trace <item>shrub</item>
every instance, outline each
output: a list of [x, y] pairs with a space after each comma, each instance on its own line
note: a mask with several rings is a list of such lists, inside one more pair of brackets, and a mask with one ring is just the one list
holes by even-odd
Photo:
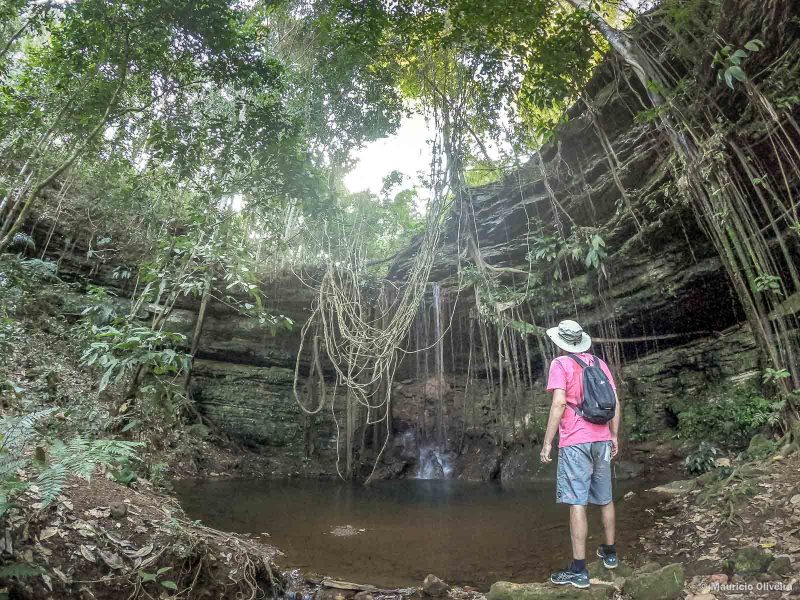
[[694, 395], [689, 405], [689, 399], [673, 403], [669, 408], [677, 414], [678, 422], [677, 427], [680, 438], [703, 440], [730, 447], [745, 447], [752, 436], [763, 426], [774, 424], [783, 406], [782, 402], [766, 398], [754, 388], [731, 387], [722, 388], [710, 399], [698, 399]]
[[699, 475], [712, 470], [715, 466], [715, 460], [719, 453], [718, 449], [706, 441], [702, 441], [696, 450], [687, 456], [684, 463], [686, 470], [690, 473]]

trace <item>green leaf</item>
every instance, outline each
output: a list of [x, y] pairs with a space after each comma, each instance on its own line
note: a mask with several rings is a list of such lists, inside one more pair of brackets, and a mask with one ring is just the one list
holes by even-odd
[[729, 67], [727, 71], [736, 79], [743, 82], [747, 79], [745, 72], [738, 66], [734, 65], [734, 66]]
[[747, 49], [753, 52], [757, 52], [761, 50], [765, 46], [764, 42], [759, 39], [754, 39], [747, 42], [744, 46]]
[[133, 421], [128, 422], [121, 430], [123, 433], [128, 431], [132, 429], [140, 424], [140, 421], [136, 420], [131, 420]]
[[165, 580], [160, 582], [162, 586], [168, 589], [173, 590], [177, 590], [177, 584], [173, 581], [169, 580]]
[[732, 89], [734, 89], [733, 82], [733, 78], [729, 68], [724, 71], [724, 78], [726, 85]]

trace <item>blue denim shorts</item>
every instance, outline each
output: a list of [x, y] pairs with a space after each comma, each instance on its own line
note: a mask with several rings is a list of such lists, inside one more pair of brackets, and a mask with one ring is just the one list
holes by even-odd
[[573, 505], [585, 505], [589, 503], [599, 505], [605, 505], [612, 501], [611, 460], [611, 441], [602, 441], [567, 446], [559, 449], [558, 458], [556, 496], [558, 503]]

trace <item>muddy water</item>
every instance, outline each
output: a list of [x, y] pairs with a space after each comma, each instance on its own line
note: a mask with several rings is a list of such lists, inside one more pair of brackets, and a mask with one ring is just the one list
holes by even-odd
[[[568, 509], [554, 503], [554, 483], [503, 486], [493, 484], [435, 480], [405, 480], [378, 482], [368, 487], [332, 481], [229, 480], [225, 481], [183, 481], [176, 490], [188, 515], [213, 527], [234, 532], [258, 534], [269, 533], [268, 541], [286, 554], [278, 561], [281, 565], [346, 580], [392, 588], [419, 585], [427, 573], [434, 573], [452, 584], [473, 585], [485, 591], [496, 580], [529, 581], [543, 580], [553, 568], [564, 566], [569, 560]], [[635, 541], [652, 520], [653, 495], [638, 493], [643, 484], [625, 483], [616, 484], [615, 495], [618, 502], [618, 543], [623, 559], [625, 546]], [[590, 553], [603, 540], [598, 509], [590, 509]], [[635, 496], [623, 499], [625, 493], [637, 489]]]

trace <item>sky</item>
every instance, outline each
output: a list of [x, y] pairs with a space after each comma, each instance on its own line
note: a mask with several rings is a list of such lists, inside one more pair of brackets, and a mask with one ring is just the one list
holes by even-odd
[[[428, 126], [423, 115], [414, 114], [403, 119], [397, 133], [368, 144], [354, 155], [358, 163], [343, 181], [350, 192], [370, 190], [377, 193], [381, 190], [383, 178], [393, 170], [397, 170], [411, 178], [411, 182], [417, 184], [417, 172], [429, 173], [431, 153], [428, 141], [433, 135], [433, 131]], [[421, 188], [419, 193], [425, 193]]]

